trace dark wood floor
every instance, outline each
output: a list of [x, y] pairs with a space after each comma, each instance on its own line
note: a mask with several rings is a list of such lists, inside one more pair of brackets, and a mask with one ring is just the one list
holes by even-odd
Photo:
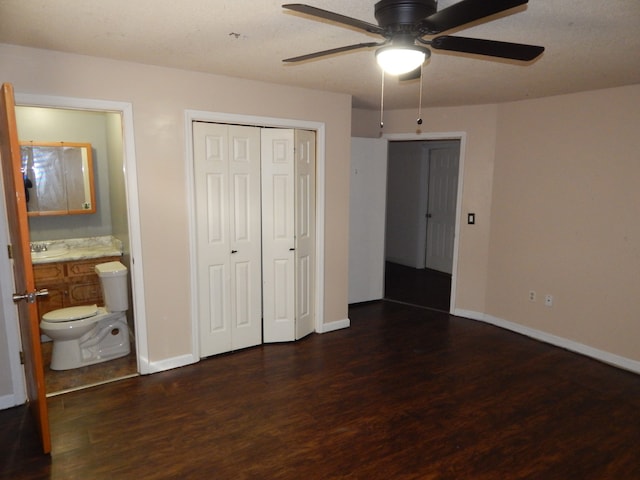
[[385, 299], [407, 303], [446, 312], [450, 312], [451, 280], [451, 275], [429, 269], [418, 269], [390, 262], [385, 262]]
[[15, 479], [339, 479], [625, 479], [640, 479], [640, 376], [485, 324], [426, 309], [388, 302], [357, 305], [350, 310], [351, 328], [321, 335], [314, 334], [299, 342], [262, 346], [205, 360], [198, 364], [148, 376], [139, 377], [49, 398], [53, 451], [50, 457], [40, 455], [32, 424], [24, 407], [0, 411], [0, 477]]

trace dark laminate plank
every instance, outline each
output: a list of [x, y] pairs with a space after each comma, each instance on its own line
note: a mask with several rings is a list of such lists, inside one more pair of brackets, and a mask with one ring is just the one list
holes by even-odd
[[640, 377], [563, 350], [491, 326], [433, 311], [381, 302], [351, 308], [352, 328], [323, 335], [314, 335], [294, 344], [267, 345], [205, 360], [198, 364], [149, 376], [130, 379], [49, 399], [53, 445], [52, 457], [42, 457], [25, 408], [0, 411], [1, 478], [163, 479], [167, 478], [258, 479], [567, 479], [640, 478], [640, 457], [636, 451], [640, 440]]

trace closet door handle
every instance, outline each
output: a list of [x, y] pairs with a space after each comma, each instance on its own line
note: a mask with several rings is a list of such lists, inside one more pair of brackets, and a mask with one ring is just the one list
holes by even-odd
[[290, 248], [289, 251], [295, 251], [295, 248]]
[[232, 249], [231, 254], [233, 254], [237, 253], [237, 250], [233, 250]]

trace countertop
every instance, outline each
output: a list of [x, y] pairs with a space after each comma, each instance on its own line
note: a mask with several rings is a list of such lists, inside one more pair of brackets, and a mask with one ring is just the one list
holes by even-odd
[[113, 236], [102, 236], [100, 237], [94, 237], [70, 239], [37, 241], [31, 242], [32, 250], [36, 250], [46, 248], [46, 250], [38, 251], [31, 251], [32, 264], [39, 264], [83, 260], [88, 259], [123, 255], [122, 242]]

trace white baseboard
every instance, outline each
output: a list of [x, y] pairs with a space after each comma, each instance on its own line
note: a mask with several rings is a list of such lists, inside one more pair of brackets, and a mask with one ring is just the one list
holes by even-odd
[[[141, 374], [152, 374], [192, 364], [196, 363], [201, 359], [194, 357], [192, 354], [182, 355], [183, 356], [174, 357], [154, 362], [143, 359], [141, 359], [141, 366], [147, 366], [143, 368], [141, 368]], [[326, 333], [337, 330], [350, 327], [350, 321], [347, 317], [347, 319], [322, 324], [322, 329], [316, 333]]]
[[8, 395], [0, 396], [0, 410], [11, 408], [24, 403], [25, 402], [19, 403], [17, 403], [17, 399], [15, 395], [12, 394]]
[[605, 351], [539, 330], [528, 327], [496, 317], [490, 315], [472, 311], [456, 309], [454, 315], [486, 323], [515, 332], [546, 343], [580, 354], [634, 373], [640, 374], [640, 362]]
[[195, 358], [192, 354], [182, 355], [183, 356], [174, 357], [155, 362], [151, 362], [151, 361], [147, 363], [148, 367], [147, 371], [140, 372], [143, 374], [151, 374], [160, 372], [188, 365], [195, 363], [200, 360]]
[[321, 330], [317, 331], [317, 333], [327, 333], [333, 331], [350, 327], [350, 321], [347, 317], [347, 319], [340, 320], [322, 324]]

